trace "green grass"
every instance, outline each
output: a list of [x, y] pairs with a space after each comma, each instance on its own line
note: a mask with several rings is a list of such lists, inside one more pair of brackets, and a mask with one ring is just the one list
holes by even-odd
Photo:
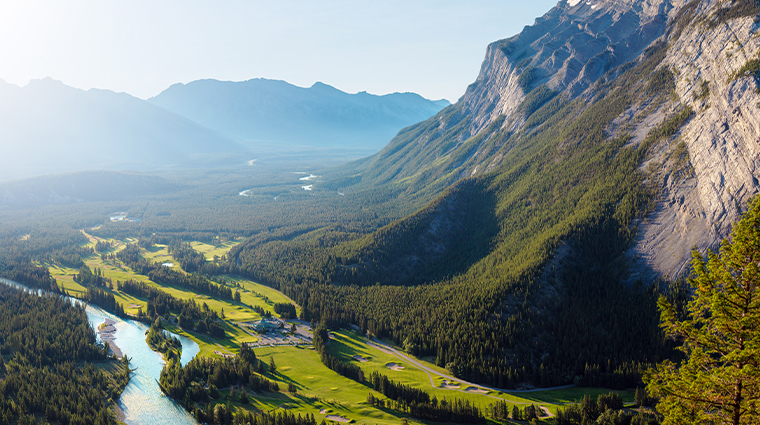
[[175, 268], [179, 268], [179, 263], [168, 252], [168, 246], [159, 244], [157, 244], [145, 249], [146, 248], [141, 249], [142, 257], [152, 262], [169, 263], [173, 263]]
[[[259, 306], [274, 313], [274, 303], [293, 303], [292, 300], [280, 292], [270, 287], [256, 283], [238, 276], [224, 275], [218, 277], [217, 282], [222, 279], [224, 280], [226, 285], [234, 290], [241, 289], [241, 302], [247, 305], [254, 306]], [[297, 306], [297, 314], [301, 315], [301, 307]]]
[[241, 343], [244, 342], [257, 342], [258, 338], [248, 334], [238, 327], [228, 323], [223, 324], [227, 337], [223, 339], [214, 339], [198, 333], [185, 330], [175, 325], [165, 323], [164, 327], [171, 332], [190, 338], [199, 345], [200, 350], [198, 355], [204, 357], [220, 357], [216, 352], [218, 351], [224, 354], [237, 354]]
[[[281, 347], [256, 347], [256, 355], [268, 365], [270, 357], [274, 357], [278, 373], [266, 376], [280, 383], [281, 393], [250, 394], [251, 402], [246, 408], [253, 406], [264, 411], [276, 410], [282, 406], [297, 414], [314, 414], [318, 423], [326, 415], [318, 413], [322, 409], [327, 409], [333, 414], [338, 414], [360, 423], [398, 423], [400, 417], [393, 411], [376, 409], [366, 404], [367, 393], [372, 392], [377, 397], [383, 397], [367, 386], [341, 376], [325, 367], [314, 350], [309, 348]], [[558, 390], [523, 393], [504, 393], [492, 391], [487, 394], [477, 394], [459, 390], [447, 390], [440, 387], [444, 378], [433, 374], [433, 381], [436, 387], [432, 386], [428, 374], [405, 361], [366, 344], [364, 338], [354, 331], [342, 330], [333, 332], [334, 337], [329, 346], [331, 352], [346, 361], [355, 361], [352, 356], [357, 355], [367, 358], [368, 362], [355, 362], [368, 374], [372, 371], [379, 371], [395, 381], [421, 388], [440, 399], [444, 397], [466, 399], [484, 408], [500, 399], [513, 403], [522, 408], [530, 404], [547, 407], [553, 414], [562, 406], [582, 399], [586, 393], [595, 399], [599, 394], [606, 394], [611, 390], [599, 388], [570, 388]], [[295, 397], [284, 392], [289, 382], [294, 383], [299, 391]], [[634, 390], [618, 391], [626, 402], [633, 401]], [[403, 371], [391, 371], [385, 365], [392, 362], [406, 367]], [[416, 359], [427, 366], [432, 366], [423, 361]]]
[[[442, 388], [444, 378], [440, 374], [450, 375], [447, 371], [423, 360], [414, 358], [420, 363], [438, 373], [428, 373], [404, 360], [368, 345], [363, 337], [356, 332], [348, 330], [333, 331], [334, 338], [329, 345], [330, 352], [346, 361], [356, 362], [362, 369], [367, 377], [372, 372], [378, 372], [397, 382], [423, 389], [439, 399], [446, 398], [455, 398], [466, 399], [474, 403], [483, 409], [500, 399], [510, 401], [520, 405], [531, 404], [533, 400], [517, 395], [490, 391], [486, 394], [482, 394], [465, 391], [469, 385], [460, 385], [460, 390]], [[390, 369], [385, 365], [389, 363], [395, 363], [404, 367], [404, 370], [398, 371]], [[353, 359], [353, 355], [359, 355], [370, 360], [367, 362], [359, 362]]]
[[241, 243], [244, 240], [242, 239], [232, 240], [217, 246], [208, 244], [202, 242], [196, 241], [191, 242], [190, 245], [197, 251], [205, 255], [207, 261], [213, 261], [214, 256], [222, 257], [224, 255], [232, 248]]
[[[531, 392], [519, 394], [524, 398], [537, 403], [557, 405], [571, 404], [582, 400], [585, 395], [589, 395], [595, 400], [599, 395], [608, 393], [613, 390], [600, 388], [578, 387], [573, 387], [558, 390]], [[615, 391], [612, 391], [620, 394], [625, 404], [630, 404], [634, 402], [635, 389]]]
[[[401, 420], [401, 416], [391, 411], [377, 409], [366, 404], [367, 395], [371, 392], [380, 395], [364, 385], [339, 375], [325, 367], [314, 349], [289, 347], [264, 347], [255, 349], [257, 356], [268, 364], [270, 357], [274, 357], [277, 368], [277, 373], [268, 377], [280, 383], [281, 394], [274, 396], [269, 393], [262, 393], [263, 397], [255, 394], [252, 398], [256, 407], [266, 411], [277, 408], [280, 404], [288, 404], [292, 413], [313, 414], [318, 423], [327, 416], [319, 413], [321, 409], [329, 410], [328, 414], [338, 414], [361, 424], [398, 424]], [[293, 382], [299, 391], [294, 397], [285, 392], [289, 382]]]

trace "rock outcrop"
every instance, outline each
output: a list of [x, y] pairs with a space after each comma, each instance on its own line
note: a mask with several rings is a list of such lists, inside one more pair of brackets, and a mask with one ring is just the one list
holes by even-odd
[[640, 227], [639, 238], [633, 252], [646, 267], [637, 267], [650, 277], [656, 275], [679, 276], [687, 272], [692, 249], [716, 248], [720, 241], [726, 237], [746, 206], [748, 198], [760, 191], [760, 96], [757, 82], [751, 75], [735, 77], [736, 73], [749, 61], [757, 58], [760, 51], [760, 26], [752, 16], [728, 20], [713, 27], [710, 23], [717, 10], [726, 6], [725, 1], [703, 0], [690, 5], [694, 10], [678, 39], [675, 33], [669, 39], [670, 44], [664, 66], [670, 67], [676, 76], [675, 90], [680, 103], [690, 105], [696, 115], [682, 130], [677, 143], [682, 141], [688, 149], [689, 172], [685, 179], [679, 179], [669, 172], [663, 173], [661, 198], [654, 213]]

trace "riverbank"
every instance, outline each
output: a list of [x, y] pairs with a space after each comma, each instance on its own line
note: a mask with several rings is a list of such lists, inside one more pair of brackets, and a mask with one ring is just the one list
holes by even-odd
[[121, 350], [115, 342], [116, 338], [116, 333], [117, 329], [114, 325], [117, 323], [109, 318], [105, 318], [105, 320], [102, 324], [97, 327], [97, 331], [101, 341], [108, 344], [111, 354], [118, 358], [124, 357]]

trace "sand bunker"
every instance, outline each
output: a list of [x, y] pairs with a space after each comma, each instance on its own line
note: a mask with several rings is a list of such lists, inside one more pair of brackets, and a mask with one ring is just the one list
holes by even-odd
[[368, 362], [370, 360], [367, 358], [365, 358], [360, 355], [354, 355], [353, 358], [358, 361], [364, 363], [364, 362]]
[[141, 305], [135, 304], [131, 304], [130, 303], [129, 308], [133, 308], [133, 309], [137, 308], [138, 309], [142, 307]]
[[460, 385], [459, 385], [447, 380], [443, 380], [441, 387], [447, 389], [459, 389], [461, 388]]
[[348, 423], [352, 421], [342, 416], [336, 415], [329, 415], [325, 417], [328, 420], [345, 423]]
[[318, 412], [321, 414], [325, 414], [329, 412], [327, 409], [322, 409]]
[[487, 390], [480, 388], [472, 386], [466, 388], [466, 391], [476, 393], [483, 394], [487, 394], [488, 392]]
[[225, 353], [221, 351], [215, 349], [214, 354], [219, 355], [226, 358], [231, 358], [236, 356], [233, 354]]
[[386, 366], [388, 368], [395, 371], [401, 371], [405, 369], [405, 367], [395, 363], [387, 363]]

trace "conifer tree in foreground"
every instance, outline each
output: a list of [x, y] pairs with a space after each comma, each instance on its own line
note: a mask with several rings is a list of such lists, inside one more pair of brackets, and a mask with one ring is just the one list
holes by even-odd
[[686, 357], [679, 365], [667, 360], [646, 374], [645, 380], [650, 394], [661, 397], [656, 409], [665, 416], [664, 424], [760, 424], [760, 320], [760, 195], [750, 202], [749, 209], [735, 227], [729, 239], [723, 241], [719, 254], [708, 252], [708, 262], [704, 261], [698, 252], [694, 252], [693, 272], [690, 283], [695, 293], [688, 305], [686, 318], [680, 318], [674, 307], [662, 297], [658, 302], [661, 312], [661, 326], [669, 336], [683, 344], [678, 348]]

